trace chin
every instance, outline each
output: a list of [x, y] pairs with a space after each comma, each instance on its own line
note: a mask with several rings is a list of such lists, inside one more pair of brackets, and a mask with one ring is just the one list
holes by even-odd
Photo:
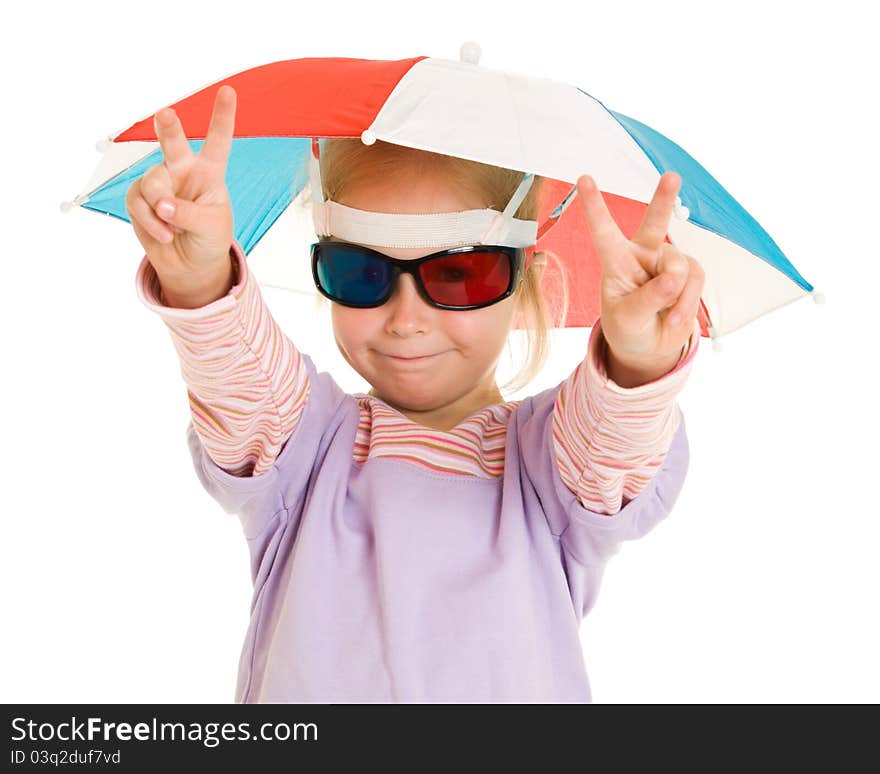
[[401, 389], [398, 385], [396, 389], [386, 390], [378, 383], [373, 383], [373, 390], [377, 393], [381, 399], [398, 407], [406, 410], [423, 412], [431, 410], [435, 408], [439, 405], [437, 401], [426, 395], [416, 390], [409, 390]]
[[399, 391], [389, 393], [381, 392], [383, 399], [400, 408], [412, 411], [426, 411], [434, 408], [434, 404], [430, 400], [405, 392], [403, 392]]

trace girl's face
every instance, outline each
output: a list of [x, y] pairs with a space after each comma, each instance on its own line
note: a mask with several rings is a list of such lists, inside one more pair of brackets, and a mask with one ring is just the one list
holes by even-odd
[[[383, 306], [370, 309], [350, 308], [331, 302], [334, 335], [340, 351], [350, 365], [373, 386], [369, 394], [378, 397], [414, 421], [436, 429], [450, 429], [476, 411], [504, 400], [495, 382], [495, 371], [516, 311], [517, 294], [482, 309], [461, 311], [445, 310], [430, 306], [421, 298], [412, 276], [401, 274], [389, 300]], [[449, 212], [484, 208], [487, 204], [474, 196], [451, 190], [443, 180], [430, 175], [403, 170], [391, 180], [363, 183], [346, 190], [339, 203], [367, 211], [408, 214]], [[415, 259], [453, 245], [424, 248], [392, 248], [379, 245], [365, 245], [399, 259]], [[405, 361], [392, 356], [421, 357], [425, 359]]]

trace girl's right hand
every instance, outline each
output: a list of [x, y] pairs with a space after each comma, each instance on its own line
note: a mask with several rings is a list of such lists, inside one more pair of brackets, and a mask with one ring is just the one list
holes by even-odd
[[[233, 244], [233, 218], [229, 194], [225, 182], [226, 165], [232, 143], [236, 104], [236, 92], [231, 86], [225, 85], [218, 90], [210, 125], [202, 148], [196, 155], [190, 147], [178, 117], [172, 108], [163, 108], [154, 115], [154, 124], [164, 159], [131, 184], [126, 195], [126, 206], [135, 232], [158, 276], [163, 288], [169, 287], [180, 293], [196, 293], [205, 284], [217, 281], [225, 270], [227, 278], [231, 264], [230, 248]], [[162, 205], [167, 202], [174, 207], [173, 215], [166, 213]]]

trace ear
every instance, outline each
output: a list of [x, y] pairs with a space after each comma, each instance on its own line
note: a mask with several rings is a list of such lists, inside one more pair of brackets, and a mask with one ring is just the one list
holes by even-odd
[[518, 316], [522, 314], [523, 292], [526, 276], [531, 273], [540, 284], [542, 272], [546, 264], [546, 255], [542, 252], [535, 252], [523, 273], [515, 293], [516, 303], [516, 315], [513, 324], [518, 324], [519, 318]]

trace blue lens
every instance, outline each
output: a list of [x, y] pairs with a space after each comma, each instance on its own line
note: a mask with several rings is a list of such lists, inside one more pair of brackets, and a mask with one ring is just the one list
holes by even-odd
[[328, 294], [344, 302], [356, 304], [370, 304], [378, 302], [387, 293], [393, 277], [392, 267], [380, 259], [356, 250], [337, 246], [329, 247], [324, 246], [321, 250], [317, 264], [318, 277], [323, 288]]

